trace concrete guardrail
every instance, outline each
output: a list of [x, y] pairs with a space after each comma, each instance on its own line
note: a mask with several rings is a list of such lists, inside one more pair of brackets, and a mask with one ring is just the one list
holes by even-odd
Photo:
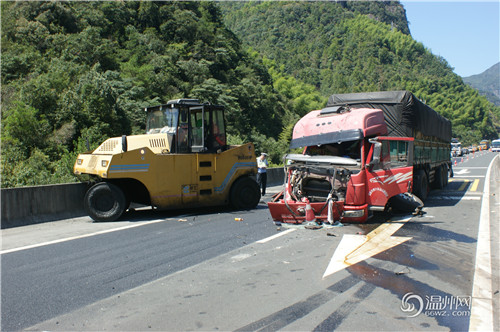
[[1, 229], [56, 220], [67, 218], [77, 217], [85, 215], [83, 204], [83, 198], [87, 188], [87, 184], [83, 183], [72, 183], [66, 184], [35, 186], [1, 189]]
[[[67, 184], [49, 185], [1, 189], [1, 227], [2, 229], [63, 219], [80, 217], [86, 214], [83, 207], [83, 199], [88, 186], [86, 183], [71, 183]], [[283, 183], [283, 168], [270, 168], [268, 171], [268, 186], [278, 185]]]

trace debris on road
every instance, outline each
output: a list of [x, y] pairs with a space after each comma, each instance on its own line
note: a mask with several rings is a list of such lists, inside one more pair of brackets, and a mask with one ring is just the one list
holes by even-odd
[[402, 275], [410, 273], [410, 269], [408, 267], [404, 267], [406, 268], [398, 272], [395, 272], [396, 275]]
[[243, 221], [243, 218], [234, 218], [235, 221]]
[[320, 225], [307, 225], [306, 224], [305, 229], [314, 230], [320, 229], [324, 227]]

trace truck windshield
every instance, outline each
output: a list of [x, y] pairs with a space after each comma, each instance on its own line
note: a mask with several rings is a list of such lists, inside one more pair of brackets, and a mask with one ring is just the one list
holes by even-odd
[[360, 161], [361, 156], [360, 145], [360, 141], [350, 141], [346, 142], [336, 143], [330, 144], [326, 144], [318, 146], [311, 146], [307, 147], [306, 152], [307, 155], [315, 156], [322, 155], [337, 156], [349, 158], [354, 159]]
[[175, 134], [178, 123], [179, 108], [168, 108], [166, 109], [160, 109], [148, 112], [147, 117], [147, 127], [146, 129], [148, 134], [163, 133], [168, 133]]

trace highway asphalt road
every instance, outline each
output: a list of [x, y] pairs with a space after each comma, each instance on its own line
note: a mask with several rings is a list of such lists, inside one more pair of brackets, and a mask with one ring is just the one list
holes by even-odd
[[[1, 331], [22, 330], [135, 330], [183, 331], [187, 330], [296, 331], [451, 330], [456, 331], [487, 327], [499, 331], [499, 202], [500, 158], [488, 151], [456, 162], [455, 176], [444, 190], [432, 191], [420, 216], [377, 214], [366, 224], [315, 230], [274, 225], [265, 204], [269, 195], [252, 211], [208, 210], [164, 212], [144, 210], [127, 213], [122, 221], [111, 223], [92, 223], [88, 217], [2, 230], [1, 275]], [[487, 169], [491, 163], [489, 187], [485, 185]], [[484, 227], [485, 214], [490, 223]]]

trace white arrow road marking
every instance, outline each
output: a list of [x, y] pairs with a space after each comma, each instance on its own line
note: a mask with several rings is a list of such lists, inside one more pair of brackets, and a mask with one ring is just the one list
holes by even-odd
[[456, 174], [461, 175], [466, 174], [471, 172], [466, 168], [458, 171], [455, 171], [454, 174]]
[[389, 221], [381, 225], [367, 235], [344, 235], [341, 241], [336, 249], [328, 266], [323, 276], [325, 278], [330, 275], [341, 270], [391, 248], [411, 239], [413, 237], [391, 237], [397, 231], [407, 222], [412, 218], [407, 216], [403, 219]]

